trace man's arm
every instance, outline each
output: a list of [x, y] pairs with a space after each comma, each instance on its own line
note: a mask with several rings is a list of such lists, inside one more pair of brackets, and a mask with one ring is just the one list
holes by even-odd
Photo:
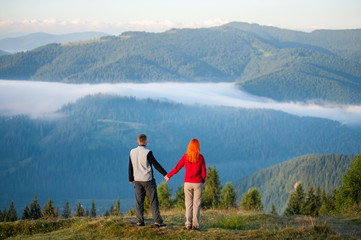
[[150, 151], [147, 156], [147, 159], [150, 164], [154, 164], [153, 165], [163, 176], [167, 175], [167, 173], [164, 169], [157, 161], [154, 157], [152, 151]]
[[129, 177], [129, 181], [130, 183], [134, 183], [134, 181], [133, 168], [130, 156], [129, 157], [129, 167], [128, 171]]

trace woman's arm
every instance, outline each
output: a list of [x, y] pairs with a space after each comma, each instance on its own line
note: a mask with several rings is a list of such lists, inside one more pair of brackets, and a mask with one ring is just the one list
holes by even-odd
[[183, 155], [183, 156], [172, 171], [169, 172], [165, 177], [167, 177], [168, 179], [168, 180], [165, 178], [165, 181], [166, 179], [168, 181], [171, 177], [180, 171], [184, 165], [184, 156], [186, 155]]
[[201, 174], [203, 181], [204, 184], [206, 177], [206, 168], [205, 161], [202, 155], [201, 173]]

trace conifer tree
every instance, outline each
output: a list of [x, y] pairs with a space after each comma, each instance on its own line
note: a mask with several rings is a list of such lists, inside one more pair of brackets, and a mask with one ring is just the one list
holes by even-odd
[[321, 200], [322, 198], [322, 204], [320, 209], [320, 211], [322, 207], [322, 214], [320, 215], [326, 216], [324, 215], [329, 215], [336, 212], [335, 201], [335, 197], [337, 193], [337, 189], [335, 189], [331, 192], [333, 193], [327, 194], [324, 190], [324, 194], [323, 192], [322, 195]]
[[115, 209], [113, 204], [112, 204], [109, 210], [110, 216], [114, 216], [115, 214], [114, 215]]
[[157, 190], [159, 203], [159, 207], [165, 209], [169, 209], [173, 207], [173, 205], [171, 191], [168, 187], [168, 183], [164, 181], [159, 185], [157, 186]]
[[182, 186], [178, 188], [178, 189], [175, 195], [175, 207], [178, 209], [185, 209], [185, 201], [184, 188], [184, 184], [182, 184]]
[[328, 202], [328, 196], [325, 190], [326, 189], [323, 189], [321, 195], [320, 200], [321, 198], [321, 207], [319, 209], [319, 215], [321, 216], [325, 216], [329, 215]]
[[263, 210], [263, 205], [261, 201], [261, 196], [259, 192], [258, 188], [252, 188], [254, 189], [249, 189], [247, 194], [245, 194], [241, 202], [242, 207], [246, 210], [255, 210], [259, 211]]
[[322, 195], [320, 187], [318, 186], [315, 193], [315, 200], [317, 213], [318, 213], [322, 205]]
[[45, 214], [44, 216], [44, 211], [47, 207], [47, 202], [45, 202], [43, 207], [43, 211], [42, 209], [41, 213], [44, 218]]
[[24, 208], [22, 218], [23, 220], [30, 219], [31, 218], [30, 214], [30, 210], [27, 204]]
[[121, 216], [121, 212], [120, 203], [119, 196], [117, 199], [117, 202], [115, 206], [115, 215], [117, 216]]
[[3, 212], [3, 220], [1, 221], [5, 221], [7, 212], [6, 207]]
[[1, 210], [0, 211], [0, 222], [3, 222], [4, 220], [4, 216]]
[[92, 217], [96, 217], [96, 214], [95, 203], [93, 199], [92, 203], [90, 215]]
[[339, 188], [337, 193], [335, 197], [336, 203], [336, 208], [338, 212], [342, 212], [346, 211], [355, 205], [361, 205], [361, 154], [357, 156], [357, 157], [351, 165], [351, 166], [347, 171], [345, 175], [343, 175], [342, 184]]
[[85, 214], [86, 217], [89, 217], [89, 211], [90, 210], [86, 209]]
[[148, 195], [146, 193], [144, 204], [144, 211], [145, 211], [149, 210], [151, 205], [150, 202]]
[[325, 189], [323, 189], [321, 195], [321, 202], [322, 204], [327, 202], [327, 194]]
[[326, 205], [324, 204], [322, 204], [321, 207], [318, 212], [319, 216], [328, 216], [329, 214], [329, 212]]
[[316, 203], [316, 197], [314, 193], [314, 189], [312, 185], [313, 184], [311, 184], [307, 192], [305, 201], [303, 209], [303, 214], [306, 215], [312, 216], [316, 216], [318, 215], [318, 211]]
[[38, 219], [42, 217], [41, 212], [40, 204], [39, 203], [37, 199], [37, 197], [35, 194], [33, 202], [30, 205], [30, 213], [31, 219]]
[[17, 220], [18, 219], [16, 211], [14, 206], [13, 201], [12, 201], [9, 207], [9, 209], [7, 213], [6, 218], [5, 218], [7, 222], [13, 222]]
[[321, 195], [321, 200], [322, 204], [327, 202], [327, 199], [328, 197], [325, 189], [323, 189]]
[[288, 206], [284, 213], [286, 216], [295, 215], [299, 215], [303, 213], [304, 202], [305, 200], [304, 191], [301, 183], [298, 183], [295, 191], [291, 193], [288, 202]]
[[211, 167], [209, 166], [207, 169], [207, 173], [206, 182], [203, 193], [202, 198], [202, 208], [217, 208], [219, 204], [220, 193], [222, 188], [221, 183], [219, 179], [219, 175], [217, 170], [215, 166]]
[[272, 204], [272, 208], [270, 213], [274, 215], [278, 215], [276, 208], [274, 204]]
[[222, 207], [225, 208], [231, 208], [236, 207], [236, 205], [237, 195], [233, 186], [229, 181], [221, 191], [220, 196], [220, 202]]
[[69, 218], [71, 214], [69, 206], [69, 203], [67, 199], [64, 209], [63, 214], [62, 213], [63, 218]]
[[55, 216], [54, 209], [53, 205], [52, 207], [52, 202], [50, 197], [47, 203], [44, 207], [44, 217], [47, 218], [51, 218]]
[[59, 217], [60, 215], [59, 208], [57, 205], [54, 213], [55, 218], [56, 217]]
[[84, 210], [81, 205], [80, 201], [79, 200], [76, 210], [76, 214], [74, 214], [78, 217], [83, 217], [84, 215]]
[[106, 211], [103, 215], [103, 216], [108, 217], [110, 216], [109, 211], [107, 209]]

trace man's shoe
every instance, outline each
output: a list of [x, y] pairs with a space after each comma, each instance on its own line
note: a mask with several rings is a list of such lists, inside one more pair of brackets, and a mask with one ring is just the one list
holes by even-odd
[[144, 222], [137, 222], [137, 226], [145, 226]]
[[156, 221], [155, 226], [159, 228], [160, 227], [164, 227], [168, 225], [164, 223], [157, 223]]

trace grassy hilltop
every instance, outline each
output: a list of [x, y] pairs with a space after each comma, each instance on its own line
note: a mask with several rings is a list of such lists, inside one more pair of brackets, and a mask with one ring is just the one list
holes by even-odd
[[184, 230], [184, 212], [176, 210], [162, 211], [163, 217], [168, 226], [160, 229], [154, 227], [150, 215], [146, 216], [146, 227], [137, 227], [135, 217], [127, 215], [123, 217], [80, 218], [45, 220], [31, 220], [0, 224], [0, 239], [37, 239], [244, 239], [361, 239], [361, 217], [337, 217], [313, 218], [305, 216], [299, 216], [287, 217], [257, 212], [231, 209], [232, 210], [207, 210], [201, 211], [201, 225], [199, 231], [189, 230]]

